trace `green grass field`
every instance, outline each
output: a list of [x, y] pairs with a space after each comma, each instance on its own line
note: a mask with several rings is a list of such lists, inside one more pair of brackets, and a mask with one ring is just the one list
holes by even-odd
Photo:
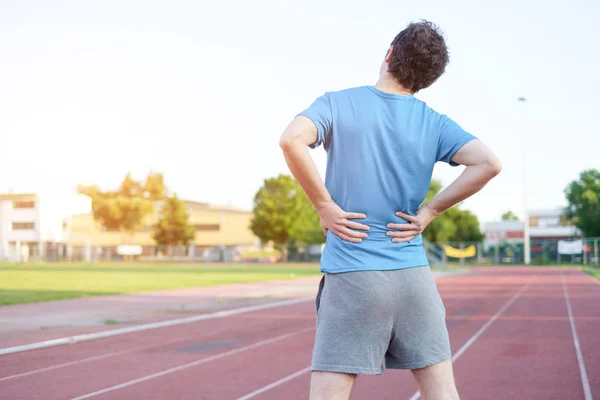
[[30, 264], [26, 265], [0, 264], [0, 305], [6, 305], [102, 295], [174, 289], [237, 283], [248, 283], [262, 281], [290, 279], [320, 274], [317, 264], [238, 264], [234, 265], [220, 264], [181, 264], [171, 265], [160, 263], [124, 263], [74, 264]]
[[599, 280], [600, 280], [600, 267], [589, 267], [584, 269], [585, 272]]

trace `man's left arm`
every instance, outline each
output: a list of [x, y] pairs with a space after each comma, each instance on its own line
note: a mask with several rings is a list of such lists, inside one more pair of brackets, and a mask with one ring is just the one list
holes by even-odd
[[279, 143], [282, 149], [288, 166], [292, 174], [298, 182], [321, 217], [321, 223], [324, 233], [329, 230], [342, 239], [350, 242], [359, 243], [367, 236], [368, 226], [349, 220], [354, 219], [363, 219], [367, 216], [361, 213], [344, 212], [332, 199], [320, 176], [312, 158], [309, 153], [308, 146], [315, 143], [318, 139], [318, 132], [315, 123], [307, 117], [299, 115], [290, 123], [282, 135]]

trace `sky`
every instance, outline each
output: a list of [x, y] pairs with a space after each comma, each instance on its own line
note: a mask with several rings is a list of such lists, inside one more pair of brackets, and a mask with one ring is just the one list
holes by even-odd
[[[600, 3], [592, 1], [440, 1], [335, 0], [179, 1], [30, 1], [0, 0], [0, 192], [17, 191], [72, 190], [78, 183], [97, 184], [106, 189], [116, 187], [128, 171], [140, 179], [149, 171], [163, 172], [170, 188], [183, 198], [251, 209], [253, 197], [265, 178], [289, 172], [278, 145], [279, 136], [292, 118], [325, 92], [376, 83], [380, 64], [393, 37], [410, 22], [425, 18], [439, 24], [446, 36], [452, 59], [444, 76], [432, 86], [415, 95], [440, 113], [446, 114], [490, 146], [503, 163], [503, 172], [479, 193], [460, 206], [475, 213], [482, 222], [497, 220], [508, 209], [522, 216], [525, 198], [529, 209], [564, 207], [564, 188], [585, 169], [600, 168], [600, 133], [597, 126], [600, 85], [599, 25]], [[433, 176], [448, 186], [464, 168], [437, 164]], [[322, 148], [310, 152], [324, 175], [326, 155]], [[525, 104], [516, 101], [521, 95], [529, 99]]]

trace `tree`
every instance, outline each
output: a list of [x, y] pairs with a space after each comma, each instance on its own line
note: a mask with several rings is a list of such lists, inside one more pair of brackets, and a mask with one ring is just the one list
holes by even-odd
[[[443, 243], [451, 241], [479, 241], [483, 239], [483, 235], [480, 230], [479, 226], [479, 222], [476, 216], [468, 210], [461, 210], [458, 205], [447, 210], [432, 221], [423, 233], [424, 239], [434, 243]], [[425, 203], [434, 198], [441, 190], [442, 183], [436, 180], [432, 180], [425, 199]]]
[[265, 179], [263, 186], [257, 192], [254, 199], [253, 217], [250, 228], [255, 235], [264, 243], [272, 241], [277, 249], [281, 251], [284, 261], [287, 256], [286, 248], [288, 243], [294, 239], [299, 242], [306, 243], [322, 242], [324, 239], [321, 231], [319, 218], [299, 184], [290, 175], [280, 175], [273, 178]]
[[[103, 193], [95, 199], [93, 199], [92, 206], [95, 219], [107, 230], [119, 231], [123, 234], [127, 233], [131, 237], [141, 227], [144, 218], [151, 214], [155, 208], [150, 200], [139, 197], [130, 197], [112, 193]], [[125, 235], [122, 240], [126, 240]]]
[[116, 191], [103, 191], [96, 185], [87, 186], [83, 185], [78, 185], [78, 192], [87, 195], [92, 199], [92, 208], [95, 220], [99, 222], [106, 230], [118, 231], [122, 233], [122, 241], [126, 241], [126, 234], [132, 236], [142, 226], [144, 219], [154, 211], [154, 201], [159, 200], [167, 191], [162, 174], [150, 173], [145, 181], [137, 181], [128, 173]]
[[596, 237], [600, 236], [600, 171], [592, 169], [583, 171], [580, 175], [579, 180], [572, 181], [565, 190], [566, 198], [568, 202], [567, 215], [583, 233], [587, 237]]
[[143, 185], [143, 193], [144, 197], [149, 199], [155, 201], [161, 200], [167, 198], [168, 194], [168, 190], [165, 184], [163, 174], [161, 173], [150, 172], [147, 176], [146, 180]]
[[295, 220], [290, 229], [290, 236], [297, 242], [301, 244], [311, 245], [324, 243], [326, 238], [321, 227], [319, 215], [301, 188], [300, 200], [300, 210]]
[[[455, 233], [456, 228], [451, 220], [447, 218], [448, 210], [433, 220], [428, 226], [423, 233], [423, 238], [434, 243], [443, 243], [449, 241], [451, 236]], [[432, 180], [424, 201], [426, 203], [433, 199], [442, 189], [442, 185], [440, 181]]]
[[519, 221], [519, 218], [510, 210], [501, 215], [501, 220], [504, 221]]
[[448, 216], [456, 228], [454, 233], [450, 237], [450, 241], [459, 242], [466, 242], [470, 241], [477, 242], [482, 240], [484, 236], [480, 229], [480, 225], [477, 217], [471, 212], [467, 210], [461, 210], [457, 207], [454, 207], [449, 210]]
[[195, 233], [189, 221], [189, 214], [184, 202], [179, 199], [175, 193], [170, 197], [165, 200], [160, 212], [160, 217], [157, 223], [153, 228], [154, 232], [153, 238], [159, 245], [188, 245], [195, 237]]

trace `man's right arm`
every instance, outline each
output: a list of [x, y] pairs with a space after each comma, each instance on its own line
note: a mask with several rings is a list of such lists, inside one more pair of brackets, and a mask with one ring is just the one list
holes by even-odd
[[433, 199], [421, 207], [415, 217], [398, 211], [397, 216], [405, 219], [410, 223], [404, 224], [389, 223], [387, 227], [394, 230], [387, 232], [394, 242], [402, 242], [409, 241], [421, 233], [432, 220], [439, 214], [471, 196], [479, 191], [493, 178], [500, 173], [502, 167], [500, 161], [484, 143], [476, 139], [467, 143], [452, 156], [451, 161], [454, 163], [467, 166], [462, 174], [450, 185], [441, 192]]
[[486, 145], [479, 140], [472, 140], [459, 149], [451, 159], [454, 163], [467, 166], [463, 172], [455, 181], [436, 196], [436, 197], [426, 204], [436, 215], [466, 199], [481, 190], [489, 181], [500, 173], [502, 168], [500, 161]]

